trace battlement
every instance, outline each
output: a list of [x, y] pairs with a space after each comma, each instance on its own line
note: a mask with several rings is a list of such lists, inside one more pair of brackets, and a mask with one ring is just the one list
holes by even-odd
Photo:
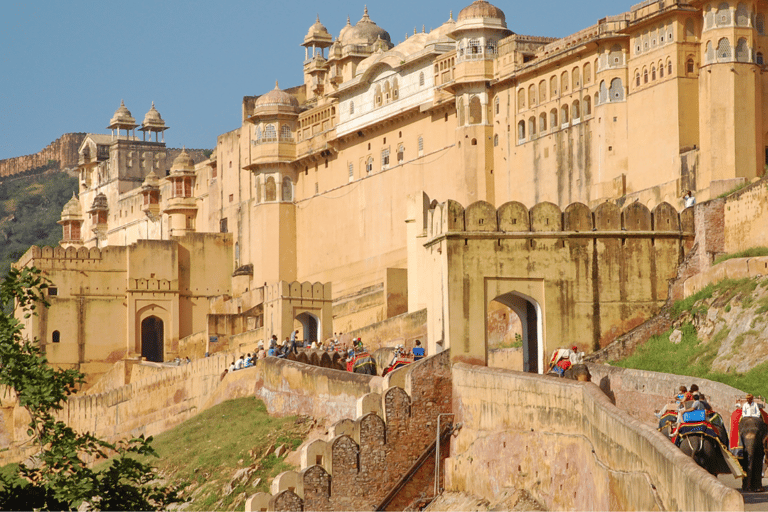
[[652, 211], [638, 201], [622, 209], [610, 202], [602, 203], [593, 210], [583, 203], [573, 203], [562, 211], [553, 202], [538, 203], [529, 210], [524, 204], [514, 201], [506, 203], [498, 208], [484, 201], [475, 202], [465, 208], [457, 201], [449, 200], [443, 203], [435, 204], [428, 210], [426, 234], [430, 240], [454, 234], [486, 233], [495, 237], [524, 238], [552, 236], [556, 237], [577, 236], [597, 237], [602, 236], [625, 237], [694, 236], [693, 209], [688, 209], [679, 214], [669, 203], [660, 203]]
[[313, 283], [296, 281], [292, 282], [281, 281], [265, 286], [265, 303], [279, 299], [300, 299], [323, 300], [331, 300], [331, 286], [329, 282], [325, 284], [318, 282]]

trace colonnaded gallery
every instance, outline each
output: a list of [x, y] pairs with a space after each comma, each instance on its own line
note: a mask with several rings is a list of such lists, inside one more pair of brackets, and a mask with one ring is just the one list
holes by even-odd
[[[667, 283], [690, 248], [691, 222], [681, 198], [689, 188], [700, 202], [763, 175], [768, 153], [765, 111], [766, 1], [648, 0], [562, 39], [517, 34], [526, 27], [508, 25], [502, 8], [477, 0], [431, 31], [414, 32], [397, 45], [368, 11], [333, 36], [317, 18], [304, 37], [304, 84], [243, 98], [241, 125], [219, 136], [210, 159], [195, 162], [185, 151], [171, 162], [164, 141], [165, 122], [153, 104], [140, 125], [123, 103], [106, 126], [111, 134], [88, 134], [80, 147], [79, 190], [62, 212], [63, 240], [59, 248], [31, 248], [18, 264], [41, 267], [52, 281], [51, 308], [27, 323], [29, 332], [40, 337], [51, 362], [97, 376], [121, 358], [160, 361], [215, 352], [240, 340], [282, 339], [296, 327], [304, 339], [325, 339], [336, 333], [360, 335], [370, 344], [427, 339], [428, 354], [452, 347], [452, 358], [484, 363], [493, 325], [513, 316], [522, 337], [520, 369], [542, 372], [548, 352], [566, 342], [593, 351], [656, 312], [667, 297]], [[611, 236], [622, 237], [615, 249], [605, 250]], [[592, 259], [612, 254], [611, 266]]]

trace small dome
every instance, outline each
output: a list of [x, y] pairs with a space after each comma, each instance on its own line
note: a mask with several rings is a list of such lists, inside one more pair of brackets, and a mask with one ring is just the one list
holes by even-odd
[[91, 211], [100, 210], [108, 210], [108, 204], [106, 195], [100, 191], [95, 197], [91, 207]]
[[317, 36], [324, 37], [329, 37], [330, 35], [326, 27], [321, 23], [318, 15], [315, 22], [309, 29], [305, 39], [310, 39]]
[[299, 102], [295, 97], [279, 89], [277, 81], [273, 90], [259, 97], [255, 103], [255, 108], [267, 106], [287, 106], [295, 108], [299, 108]]
[[347, 32], [352, 28], [350, 20], [350, 18], [348, 15], [346, 24], [341, 30], [339, 36], [337, 40], [338, 41], [342, 40]]
[[374, 43], [379, 39], [385, 41], [391, 45], [391, 37], [387, 31], [380, 27], [369, 18], [367, 6], [364, 11], [364, 16], [355, 26], [350, 28], [343, 32], [343, 43], [346, 45], [350, 44], [361, 45], [369, 45]]
[[154, 103], [153, 101], [150, 109], [145, 116], [142, 126], [142, 128], [165, 128], [165, 123], [160, 114], [155, 107]]
[[142, 188], [159, 188], [159, 179], [156, 173], [152, 169], [146, 176], [142, 185]]
[[505, 16], [502, 10], [496, 7], [484, 0], [475, 0], [472, 4], [461, 10], [458, 16], [457, 20], [460, 21], [479, 18], [492, 18], [499, 19], [503, 22], [505, 22]]
[[130, 126], [135, 127], [136, 123], [135, 118], [133, 118], [130, 112], [124, 104], [124, 100], [121, 100], [121, 105], [115, 112], [110, 122], [110, 126]]
[[75, 217], [80, 215], [81, 209], [81, 204], [73, 191], [73, 196], [64, 206], [62, 212], [62, 218], [67, 217]]
[[185, 147], [180, 154], [175, 158], [171, 167], [171, 172], [180, 171], [194, 171], [194, 162], [190, 155], [187, 153]]

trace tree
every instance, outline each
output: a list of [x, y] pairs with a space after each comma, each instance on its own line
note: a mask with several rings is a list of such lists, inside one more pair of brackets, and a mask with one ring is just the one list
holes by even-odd
[[[28, 434], [40, 451], [30, 463], [20, 464], [17, 479], [0, 475], [0, 508], [22, 510], [43, 509], [71, 510], [86, 502], [92, 510], [161, 510], [171, 503], [180, 501], [175, 489], [155, 483], [155, 468], [139, 460], [135, 456], [158, 456], [151, 446], [152, 438], [139, 437], [112, 444], [89, 433], [77, 433], [63, 422], [56, 419], [56, 413], [84, 381], [84, 375], [73, 369], [53, 369], [35, 341], [23, 338], [23, 323], [12, 315], [3, 313], [0, 317], [0, 384], [14, 391], [19, 405], [28, 411], [30, 418]], [[37, 305], [48, 306], [44, 296], [48, 283], [37, 268], [25, 268], [20, 270], [12, 269], [0, 285], [0, 305], [3, 312], [13, 305], [26, 319], [35, 314]], [[88, 464], [114, 455], [106, 469], [96, 471]]]

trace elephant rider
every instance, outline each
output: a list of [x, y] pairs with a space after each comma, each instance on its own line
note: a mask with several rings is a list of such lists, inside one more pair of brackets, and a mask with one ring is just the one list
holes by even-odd
[[681, 385], [677, 394], [672, 397], [673, 403], [669, 403], [664, 406], [661, 410], [654, 414], [659, 418], [660, 418], [670, 411], [679, 410], [684, 407], [685, 402], [693, 400], [692, 394], [687, 390], [686, 386]]
[[761, 418], [762, 416], [758, 404], [754, 402], [754, 396], [751, 394], [746, 394], [746, 402], [742, 406], [742, 417], [756, 417]]
[[706, 408], [704, 404], [700, 399], [700, 394], [696, 393], [692, 395], [693, 401], [688, 407], [683, 406], [679, 409], [678, 414], [678, 424], [683, 424], [683, 413], [691, 412], [697, 410], [706, 411]]
[[581, 357], [584, 354], [579, 354], [577, 346], [574, 346], [570, 349], [557, 349], [554, 353], [549, 366], [549, 370], [554, 372], [558, 375], [562, 377], [567, 369], [571, 367], [572, 365], [581, 363]]

